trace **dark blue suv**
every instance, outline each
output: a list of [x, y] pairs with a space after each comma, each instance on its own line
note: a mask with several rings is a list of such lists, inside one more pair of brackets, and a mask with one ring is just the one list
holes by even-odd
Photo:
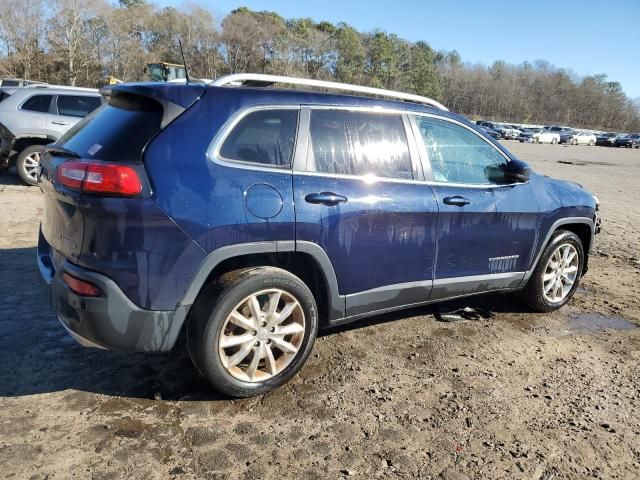
[[[286, 382], [301, 368], [312, 348], [318, 329], [389, 311], [490, 291], [517, 291], [534, 310], [551, 311], [564, 305], [576, 291], [599, 225], [597, 199], [579, 185], [538, 175], [476, 126], [430, 99], [396, 92], [319, 81], [238, 73], [207, 84], [121, 84], [103, 91], [108, 101], [46, 150], [38, 180], [46, 200], [38, 247], [38, 263], [61, 323], [82, 345], [125, 351], [169, 352], [183, 330], [194, 365], [218, 389], [234, 397], [263, 393]], [[302, 85], [306, 90], [270, 87], [279, 83]], [[335, 89], [358, 95], [326, 93]]]

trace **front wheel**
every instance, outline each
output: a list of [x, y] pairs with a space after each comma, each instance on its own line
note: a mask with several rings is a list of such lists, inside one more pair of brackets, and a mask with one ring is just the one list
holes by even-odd
[[523, 292], [524, 301], [533, 309], [540, 312], [549, 312], [559, 309], [569, 301], [577, 289], [584, 264], [584, 250], [581, 240], [575, 233], [564, 230], [559, 230], [553, 234]]
[[592, 140], [590, 140], [588, 144], [590, 146], [594, 146], [595, 144], [596, 143]]
[[552, 144], [557, 144], [558, 142], [556, 138], [552, 138], [551, 143]]
[[18, 155], [16, 162], [16, 166], [17, 172], [22, 181], [27, 184], [33, 186], [37, 184], [37, 177], [41, 159], [41, 154], [43, 150], [43, 145], [34, 145], [24, 149]]
[[200, 296], [188, 326], [189, 353], [200, 373], [207, 378], [217, 390], [234, 397], [244, 397], [262, 394], [281, 386], [298, 372], [311, 352], [317, 334], [318, 318], [316, 303], [308, 287], [296, 276], [284, 270], [272, 267], [256, 267], [229, 272], [210, 285]]

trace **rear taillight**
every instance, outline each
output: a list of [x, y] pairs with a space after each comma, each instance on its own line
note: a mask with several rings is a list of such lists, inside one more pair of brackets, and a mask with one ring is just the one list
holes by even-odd
[[61, 164], [57, 170], [57, 180], [65, 187], [88, 193], [119, 196], [137, 196], [143, 191], [143, 184], [136, 170], [129, 166], [116, 164], [75, 161], [70, 161]]
[[95, 285], [87, 281], [80, 279], [69, 274], [65, 272], [63, 274], [63, 280], [72, 291], [78, 295], [82, 296], [93, 297], [99, 297], [101, 294], [101, 290]]

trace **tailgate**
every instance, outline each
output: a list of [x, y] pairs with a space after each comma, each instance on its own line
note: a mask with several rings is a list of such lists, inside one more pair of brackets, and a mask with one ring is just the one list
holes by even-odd
[[62, 155], [54, 155], [47, 153], [42, 155], [41, 165], [42, 171], [39, 184], [44, 195], [42, 225], [41, 223], [42, 234], [52, 248], [64, 256], [75, 261], [78, 259], [81, 251], [84, 233], [84, 220], [82, 210], [79, 205], [81, 193], [62, 189], [56, 180], [57, 167], [69, 158]]

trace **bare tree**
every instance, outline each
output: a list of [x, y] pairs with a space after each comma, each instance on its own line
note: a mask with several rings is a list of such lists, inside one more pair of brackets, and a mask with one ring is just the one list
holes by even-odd
[[3, 68], [7, 74], [27, 78], [37, 77], [39, 73], [39, 62], [41, 58], [41, 53], [45, 47], [44, 28], [45, 9], [43, 0], [3, 0], [0, 10], [0, 36], [3, 46], [4, 61]]
[[75, 86], [80, 71], [93, 59], [90, 47], [90, 37], [95, 26], [91, 20], [98, 12], [103, 5], [100, 0], [54, 0], [50, 5], [52, 9], [52, 15], [49, 25], [48, 37], [53, 49], [66, 64], [67, 75], [69, 84]]

